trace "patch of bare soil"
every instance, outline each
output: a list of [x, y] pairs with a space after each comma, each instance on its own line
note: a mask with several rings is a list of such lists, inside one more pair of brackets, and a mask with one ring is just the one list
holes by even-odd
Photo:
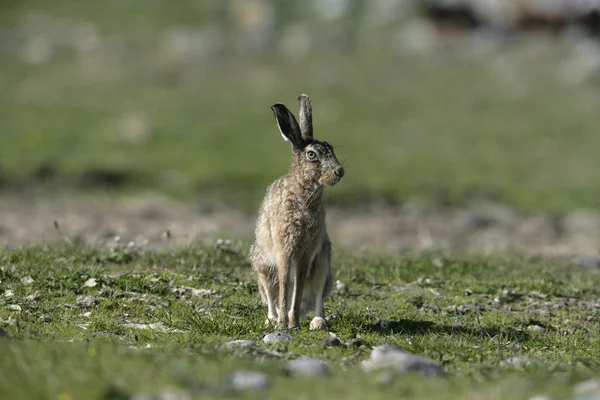
[[[556, 218], [541, 214], [522, 215], [505, 206], [491, 205], [470, 209], [433, 209], [410, 205], [397, 206], [371, 204], [358, 210], [332, 206], [328, 210], [328, 228], [337, 248], [391, 252], [441, 250], [447, 252], [466, 252], [487, 253], [513, 251], [534, 255], [562, 256], [566, 255], [597, 256], [600, 242], [600, 212], [579, 209], [564, 217]], [[197, 205], [176, 202], [159, 196], [145, 195], [118, 198], [89, 196], [53, 199], [4, 195], [0, 198], [0, 244], [14, 246], [61, 242], [67, 238], [72, 241], [104, 246], [118, 236], [125, 242], [133, 241], [139, 244], [146, 241], [156, 245], [183, 245], [195, 243], [211, 244], [219, 238], [251, 240], [255, 216], [236, 209], [223, 207], [203, 208]]]

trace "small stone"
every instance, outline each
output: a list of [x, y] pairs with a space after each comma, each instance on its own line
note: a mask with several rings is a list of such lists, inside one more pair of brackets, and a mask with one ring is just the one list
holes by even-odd
[[574, 393], [582, 395], [595, 394], [600, 394], [600, 379], [592, 379], [590, 380], [582, 381], [575, 385], [574, 389]]
[[267, 389], [270, 385], [271, 381], [269, 377], [263, 373], [255, 372], [238, 371], [233, 373], [227, 378], [227, 382], [230, 387], [235, 390], [262, 390]]
[[21, 279], [21, 283], [24, 285], [30, 285], [35, 281], [29, 276], [28, 276]]
[[181, 297], [188, 293], [194, 296], [204, 297], [214, 295], [217, 293], [213, 290], [209, 289], [200, 289], [189, 287], [183, 286], [181, 287], [176, 287], [172, 289], [172, 291], [177, 297]]
[[226, 347], [230, 348], [237, 347], [257, 347], [257, 344], [252, 341], [246, 340], [234, 340], [226, 343]]
[[329, 338], [324, 340], [324, 342], [325, 346], [330, 347], [338, 347], [342, 345], [343, 344], [339, 337], [334, 333], [330, 332], [329, 333], [330, 337]]
[[527, 327], [530, 331], [536, 334], [544, 334], [546, 333], [546, 329], [538, 325], [531, 325]]
[[12, 304], [8, 306], [10, 311], [21, 312], [22, 310], [21, 306], [16, 304]]
[[85, 281], [87, 282], [84, 283], [84, 287], [89, 287], [91, 288], [97, 286], [97, 282], [95, 278], [91, 278]]
[[85, 297], [79, 297], [77, 300], [77, 304], [79, 307], [86, 308], [90, 308], [97, 304], [98, 301], [95, 297], [91, 296], [87, 296]]
[[46, 323], [51, 321], [51, 318], [47, 315], [43, 315], [38, 318], [41, 320], [41, 321]]
[[329, 373], [329, 367], [322, 361], [318, 359], [309, 357], [304, 357], [289, 361], [284, 368], [284, 371], [289, 374], [299, 376], [310, 376], [312, 377], [325, 375]]
[[440, 364], [430, 359], [418, 355], [412, 354], [391, 345], [383, 345], [374, 348], [368, 360], [364, 360], [362, 364], [363, 370], [367, 372], [383, 369], [392, 369], [398, 372], [415, 372], [420, 373], [425, 376], [445, 376], [446, 372]]
[[4, 292], [4, 296], [7, 298], [13, 297], [14, 295], [14, 291], [9, 289]]
[[264, 336], [263, 341], [265, 343], [273, 343], [288, 342], [294, 339], [293, 337], [285, 333], [277, 331], [268, 334]]
[[24, 296], [24, 300], [30, 301], [34, 301], [38, 299], [39, 297], [39, 293], [37, 292], [34, 293], [29, 295], [25, 297]]
[[336, 282], [336, 290], [342, 292], [346, 292], [348, 289], [347, 285], [342, 282], [338, 280]]
[[0, 339], [6, 339], [10, 338], [10, 337], [9, 333], [5, 330], [1, 328], [0, 329]]

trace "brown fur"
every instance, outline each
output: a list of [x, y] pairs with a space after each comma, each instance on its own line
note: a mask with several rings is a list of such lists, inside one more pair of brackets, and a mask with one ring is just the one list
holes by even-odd
[[284, 138], [292, 143], [293, 152], [290, 170], [269, 186], [260, 208], [255, 233], [255, 241], [250, 250], [249, 260], [257, 274], [261, 298], [268, 306], [268, 321], [275, 322], [279, 329], [299, 327], [301, 318], [310, 310], [315, 309], [315, 315], [310, 325], [310, 329], [326, 329], [322, 305], [332, 290], [333, 278], [331, 267], [331, 242], [326, 229], [324, 197], [324, 186], [333, 186], [343, 178], [344, 170], [334, 154], [333, 147], [312, 138], [312, 110], [309, 97], [301, 94], [298, 98], [300, 105], [300, 125], [292, 114], [282, 103], [272, 106], [277, 123]]

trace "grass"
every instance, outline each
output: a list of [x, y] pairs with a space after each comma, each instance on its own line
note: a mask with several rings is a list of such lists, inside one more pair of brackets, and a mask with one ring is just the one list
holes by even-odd
[[[11, 338], [0, 341], [0, 398], [79, 399], [129, 398], [133, 393], [158, 393], [166, 390], [185, 391], [194, 398], [235, 396], [224, 382], [231, 372], [239, 370], [263, 371], [275, 377], [266, 393], [271, 398], [352, 398], [405, 396], [411, 398], [527, 398], [535, 394], [567, 395], [576, 382], [599, 374], [600, 343], [598, 290], [600, 275], [596, 272], [542, 260], [528, 260], [513, 256], [502, 259], [452, 259], [435, 255], [380, 259], [342, 254], [335, 257], [335, 277], [347, 285], [347, 290], [336, 289], [326, 305], [330, 328], [344, 343], [360, 337], [362, 345], [326, 346], [327, 332], [309, 332], [306, 320], [290, 344], [263, 345], [265, 307], [259, 302], [257, 286], [240, 244], [223, 249], [191, 248], [160, 252], [142, 248], [107, 250], [66, 247], [43, 247], [0, 251], [0, 322]], [[360, 362], [368, 357], [371, 347], [388, 343], [441, 362], [450, 376], [433, 381], [417, 376], [398, 376], [386, 383], [379, 373], [366, 374], [360, 370]], [[307, 385], [306, 379], [287, 377], [282, 370], [285, 361], [303, 354], [323, 358], [333, 370], [329, 377], [315, 378]], [[250, 339], [260, 344], [255, 349], [226, 349], [221, 346], [233, 339]], [[507, 358], [525, 355], [543, 363], [507, 366], [500, 363]], [[263, 398], [265, 392], [235, 394], [236, 397]], [[544, 328], [543, 334], [530, 329], [535, 324]], [[188, 288], [207, 289], [196, 296]], [[11, 311], [17, 304], [22, 311]]]
[[[190, 200], [233, 199], [253, 210], [266, 185], [287, 168], [290, 149], [277, 132], [269, 106], [279, 100], [295, 108], [295, 95], [306, 91], [314, 99], [316, 135], [335, 145], [339, 158], [348, 164], [346, 180], [333, 194], [334, 200], [352, 202], [365, 196], [385, 196], [397, 201], [408, 199], [447, 205], [464, 205], [481, 198], [510, 204], [520, 209], [563, 214], [580, 207], [600, 207], [600, 173], [596, 165], [598, 145], [596, 106], [600, 101], [594, 81], [569, 87], [559, 73], [573, 45], [536, 39], [520, 42], [488, 55], [468, 58], [439, 54], [419, 56], [393, 51], [393, 34], [375, 29], [363, 29], [355, 53], [318, 52], [300, 63], [269, 55], [259, 59], [245, 58], [230, 52], [220, 57], [195, 58], [189, 55], [172, 59], [161, 50], [161, 34], [174, 26], [199, 30], [215, 11], [195, 9], [196, 2], [182, 2], [181, 8], [168, 12], [160, 1], [137, 9], [134, 2], [107, 1], [96, 7], [75, 7], [68, 1], [31, 1], [13, 7], [0, 20], [1, 24], [22, 33], [24, 38], [36, 36], [22, 23], [34, 10], [61, 19], [67, 33], [76, 28], [79, 20], [95, 23], [102, 51], [80, 52], [72, 42], [79, 33], [56, 39], [53, 57], [38, 66], [21, 61], [22, 42], [17, 42], [0, 54], [0, 133], [0, 184], [7, 190], [41, 186], [43, 191], [87, 190], [91, 187], [128, 192], [152, 189]], [[121, 128], [128, 117], [141, 118], [141, 139], [128, 139], [128, 128]], [[49, 29], [51, 43], [57, 30]]]

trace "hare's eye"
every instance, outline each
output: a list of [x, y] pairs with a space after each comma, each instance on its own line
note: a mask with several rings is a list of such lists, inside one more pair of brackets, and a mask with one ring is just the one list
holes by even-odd
[[307, 156], [309, 160], [314, 160], [317, 156], [316, 152], [311, 150], [308, 150], [307, 152]]

